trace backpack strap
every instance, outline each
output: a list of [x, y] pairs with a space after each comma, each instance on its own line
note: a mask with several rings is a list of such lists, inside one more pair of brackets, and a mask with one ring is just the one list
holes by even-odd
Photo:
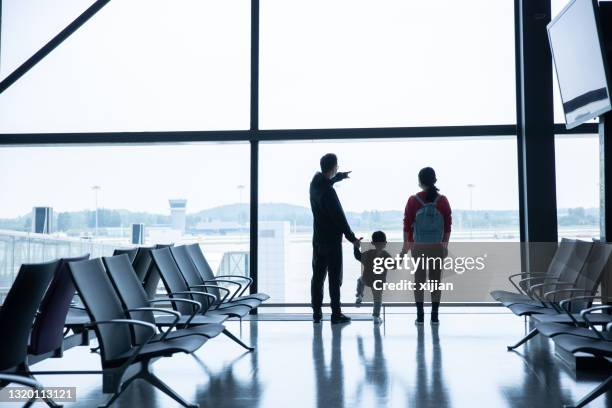
[[[414, 196], [417, 201], [423, 206], [427, 205], [426, 204], [418, 195], [419, 194], [415, 194]], [[436, 198], [429, 204], [437, 204], [438, 200], [441, 196], [440, 194], [437, 194]]]

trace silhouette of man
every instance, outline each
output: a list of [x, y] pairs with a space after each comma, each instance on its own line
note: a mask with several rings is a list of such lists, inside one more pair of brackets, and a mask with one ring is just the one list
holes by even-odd
[[342, 235], [352, 243], [357, 240], [349, 225], [333, 184], [349, 177], [350, 172], [338, 172], [338, 162], [335, 154], [329, 153], [320, 158], [321, 171], [316, 173], [310, 184], [310, 200], [313, 217], [313, 255], [312, 262], [313, 274], [311, 282], [311, 303], [313, 311], [313, 321], [318, 324], [322, 318], [322, 307], [324, 280], [329, 273], [329, 290], [331, 301], [332, 315], [331, 319], [332, 324], [350, 322], [350, 318], [342, 314], [340, 303], [340, 289], [342, 282]]

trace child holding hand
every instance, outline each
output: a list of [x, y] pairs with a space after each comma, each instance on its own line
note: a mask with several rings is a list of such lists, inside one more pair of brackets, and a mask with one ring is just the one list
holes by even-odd
[[[386, 269], [381, 273], [374, 273], [374, 263], [376, 258], [390, 258], [391, 256], [385, 249], [387, 242], [385, 233], [381, 231], [377, 231], [372, 234], [372, 244], [374, 248], [361, 253], [361, 239], [354, 241], [354, 256], [362, 264], [361, 277], [357, 280], [356, 297], [356, 304], [362, 303], [364, 291], [366, 286], [371, 289], [374, 303], [372, 315], [374, 324], [379, 324], [383, 322], [380, 316], [380, 311], [382, 303], [382, 289], [374, 289], [374, 282], [380, 280], [383, 284], [386, 280]], [[383, 287], [379, 283], [378, 287]]]

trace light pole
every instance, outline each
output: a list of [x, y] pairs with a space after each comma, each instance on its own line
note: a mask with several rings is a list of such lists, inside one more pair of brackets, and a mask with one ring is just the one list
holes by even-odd
[[237, 188], [239, 191], [239, 204], [242, 204], [242, 197], [243, 191], [245, 187], [244, 185], [238, 185]]
[[475, 187], [475, 185], [471, 183], [470, 182], [467, 186], [469, 190], [469, 203], [470, 215], [469, 220], [470, 218], [470, 239], [474, 238], [473, 237], [473, 190]]
[[241, 184], [236, 186], [239, 192], [239, 197], [238, 216], [238, 220], [239, 224], [242, 224], [243, 222], [242, 212], [241, 204], [242, 206], [243, 191], [245, 187], [245, 186]]
[[98, 231], [98, 193], [101, 188], [99, 185], [95, 185], [91, 187], [94, 192], [95, 208], [95, 220], [94, 237], [97, 237]]

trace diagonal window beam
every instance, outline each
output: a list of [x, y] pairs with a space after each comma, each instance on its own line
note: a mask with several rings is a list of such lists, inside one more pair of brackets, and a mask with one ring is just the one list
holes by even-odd
[[101, 9], [111, 0], [97, 0], [87, 9], [53, 38], [46, 44], [4, 79], [0, 83], [0, 94], [2, 93], [18, 80], [26, 73], [49, 54], [66, 39], [76, 31]]

